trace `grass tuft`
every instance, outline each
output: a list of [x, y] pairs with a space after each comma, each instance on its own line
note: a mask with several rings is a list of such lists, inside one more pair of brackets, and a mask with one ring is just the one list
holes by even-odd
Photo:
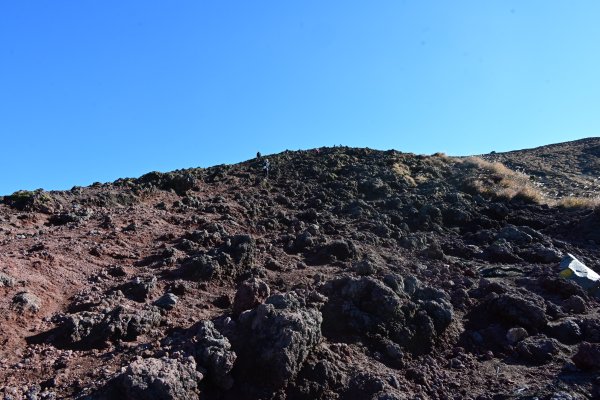
[[478, 157], [469, 157], [463, 160], [463, 165], [472, 170], [475, 174], [470, 176], [464, 181], [467, 188], [474, 192], [492, 197], [506, 200], [510, 200], [514, 199], [539, 204], [546, 202], [545, 197], [541, 191], [530, 179], [530, 177], [523, 173], [514, 171], [499, 162], [489, 162]]
[[572, 196], [568, 196], [560, 199], [555, 203], [556, 206], [566, 208], [572, 208], [591, 209], [600, 208], [600, 197], [584, 197]]

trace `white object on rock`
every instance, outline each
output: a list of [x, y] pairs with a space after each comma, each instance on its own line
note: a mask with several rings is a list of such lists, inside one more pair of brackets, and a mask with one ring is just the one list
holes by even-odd
[[581, 286], [591, 292], [599, 292], [596, 294], [600, 294], [600, 275], [588, 267], [578, 260], [571, 254], [567, 254], [563, 259], [560, 264], [561, 271], [560, 276], [564, 278], [573, 280]]

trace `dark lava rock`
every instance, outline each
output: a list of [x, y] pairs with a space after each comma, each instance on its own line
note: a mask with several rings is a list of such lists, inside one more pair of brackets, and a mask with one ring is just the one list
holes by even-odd
[[77, 224], [87, 220], [92, 216], [92, 212], [89, 208], [77, 207], [72, 210], [73, 211], [56, 213], [50, 216], [48, 220], [48, 225], [65, 225], [70, 223], [73, 224]]
[[310, 250], [314, 247], [316, 241], [312, 234], [308, 231], [304, 231], [296, 236], [289, 244], [285, 249], [290, 253], [300, 253], [305, 251]]
[[541, 287], [550, 293], [558, 295], [563, 298], [567, 298], [574, 295], [584, 298], [588, 295], [582, 287], [572, 280], [568, 280], [558, 277], [544, 276], [538, 280]]
[[218, 260], [211, 256], [206, 254], [192, 257], [185, 260], [181, 267], [184, 277], [195, 281], [204, 280], [208, 280], [222, 276], [222, 269]]
[[429, 246], [421, 252], [421, 255], [428, 258], [436, 260], [443, 260], [445, 259], [445, 255], [442, 248], [439, 244], [440, 243], [435, 242]]
[[130, 298], [135, 301], [143, 302], [149, 298], [153, 289], [156, 287], [157, 279], [155, 275], [150, 277], [136, 277], [130, 282], [122, 286], [122, 290], [126, 296]]
[[27, 291], [17, 293], [12, 300], [12, 307], [20, 313], [29, 312], [36, 313], [40, 310], [42, 302], [40, 298], [34, 294]]
[[600, 370], [600, 344], [596, 343], [590, 343], [584, 342], [580, 344], [577, 352], [572, 358], [573, 361], [578, 368], [585, 370]]
[[530, 262], [549, 263], [554, 263], [559, 262], [562, 258], [562, 253], [554, 248], [547, 247], [539, 243], [537, 243], [529, 248], [521, 252], [519, 252], [519, 256], [525, 260]]
[[233, 303], [233, 314], [237, 316], [243, 311], [251, 309], [264, 302], [270, 295], [270, 290], [268, 285], [263, 281], [257, 278], [252, 278], [242, 282], [242, 283], [237, 290]]
[[592, 393], [591, 391], [592, 398], [600, 398], [600, 377], [597, 377], [594, 381], [592, 385]]
[[573, 229], [577, 236], [580, 236], [588, 240], [592, 240], [596, 242], [596, 243], [600, 243], [600, 209], [596, 208], [592, 213], [581, 219]]
[[364, 194], [367, 199], [374, 199], [386, 197], [390, 195], [391, 191], [390, 187], [379, 178], [374, 178], [363, 180], [359, 185], [359, 191]]
[[362, 260], [353, 264], [352, 266], [354, 271], [359, 275], [367, 276], [375, 274], [380, 268], [375, 261], [369, 258], [366, 258]]
[[178, 299], [178, 298], [175, 294], [168, 292], [170, 293], [166, 293], [154, 302], [154, 304], [158, 307], [166, 310], [170, 310], [174, 308], [177, 303]]
[[508, 294], [503, 294], [489, 300], [486, 305], [489, 312], [497, 316], [503, 321], [507, 323], [513, 323], [521, 326], [527, 329], [538, 330], [544, 327], [548, 323], [544, 310], [529, 300]]
[[517, 343], [526, 338], [529, 336], [528, 332], [523, 328], [519, 327], [515, 327], [508, 330], [506, 337], [509, 343], [513, 344]]
[[228, 309], [232, 304], [232, 300], [230, 295], [226, 294], [222, 294], [214, 299], [212, 303], [214, 305], [219, 308], [224, 309]]
[[580, 327], [576, 321], [572, 319], [568, 319], [556, 324], [549, 326], [549, 334], [553, 337], [557, 339], [561, 342], [567, 344], [574, 344], [580, 341], [582, 337], [582, 333]]
[[314, 259], [315, 263], [322, 264], [331, 263], [337, 261], [346, 261], [356, 257], [357, 251], [353, 242], [345, 240], [335, 240], [322, 246], [318, 249]]
[[293, 292], [282, 295], [274, 295], [268, 298], [265, 304], [260, 304], [256, 309], [242, 313], [239, 318], [232, 341], [235, 351], [238, 355], [238, 361], [234, 369], [236, 380], [250, 383], [255, 386], [261, 386], [271, 390], [285, 386], [288, 382], [296, 376], [306, 358], [321, 339], [321, 327], [322, 317], [319, 310], [307, 304], [305, 298]]
[[[342, 398], [347, 400], [360, 398], [365, 399], [383, 399], [384, 391], [388, 386], [382, 378], [374, 374], [367, 372], [359, 372], [350, 378], [348, 390]], [[389, 397], [390, 400], [396, 397]]]
[[560, 349], [557, 341], [546, 337], [542, 335], [529, 337], [518, 343], [516, 349], [521, 358], [528, 363], [537, 364], [543, 364], [551, 361], [556, 354], [558, 354]]
[[576, 295], [572, 295], [567, 299], [563, 302], [563, 309], [567, 312], [572, 312], [577, 314], [581, 314], [585, 313], [587, 309], [586, 302], [581, 296]]
[[495, 241], [489, 246], [484, 250], [484, 257], [492, 262], [508, 263], [512, 263], [517, 262], [521, 260], [519, 257], [515, 255], [513, 247], [510, 242], [506, 241], [506, 240], [502, 238]]
[[160, 324], [163, 319], [159, 309], [153, 306], [147, 306], [141, 309], [131, 309], [124, 306], [118, 306], [106, 313], [85, 311], [79, 313], [67, 315], [61, 325], [58, 331], [57, 341], [68, 347], [85, 348], [105, 348], [106, 342], [121, 340], [129, 341], [134, 340], [140, 335], [149, 332]]
[[126, 271], [125, 270], [122, 266], [118, 265], [114, 265], [114, 266], [109, 267], [107, 271], [108, 275], [109, 275], [113, 277], [122, 277], [127, 275]]
[[431, 349], [434, 339], [446, 329], [452, 320], [453, 310], [445, 292], [429, 288], [421, 288], [410, 279], [404, 280], [404, 288], [401, 294], [378, 280], [369, 277], [355, 278], [347, 277], [329, 281], [323, 289], [330, 298], [323, 310], [324, 318], [323, 334], [331, 340], [341, 340], [353, 337], [371, 337], [378, 336], [389, 339], [415, 353], [426, 353]]
[[484, 213], [492, 218], [499, 220], [503, 220], [504, 219], [508, 216], [510, 211], [506, 205], [501, 203], [493, 203], [489, 205], [483, 210]]
[[206, 379], [221, 389], [227, 390], [231, 388], [233, 384], [233, 379], [230, 374], [237, 357], [235, 352], [231, 350], [231, 346], [229, 340], [218, 332], [211, 321], [201, 321], [196, 328], [196, 332], [193, 343], [193, 353], [197, 363], [206, 370]]
[[154, 186], [164, 190], [174, 190], [178, 195], [183, 196], [187, 191], [192, 189], [195, 187], [196, 181], [195, 177], [191, 173], [180, 171], [175, 172], [164, 173], [158, 172], [151, 172], [142, 176], [136, 180], [136, 184], [144, 184]]
[[501, 230], [496, 236], [496, 238], [501, 238], [506, 240], [512, 243], [515, 243], [521, 245], [531, 243], [533, 239], [530, 235], [524, 232], [518, 228], [512, 225], [508, 225]]
[[256, 248], [256, 243], [252, 236], [244, 234], [236, 235], [228, 239], [226, 245], [222, 250], [223, 251], [229, 253], [234, 259], [236, 263], [247, 267], [251, 266]]
[[265, 262], [264, 267], [265, 269], [273, 271], [282, 271], [285, 269], [283, 265], [279, 262], [273, 259], [270, 259]]
[[192, 357], [182, 360], [164, 358], [155, 358], [139, 359], [129, 364], [126, 370], [115, 382], [116, 388], [125, 398], [135, 400], [198, 400], [198, 383], [203, 379], [203, 375], [196, 370], [196, 363]]
[[15, 279], [8, 275], [0, 272], [0, 287], [11, 287], [15, 285], [16, 281]]
[[254, 239], [249, 235], [236, 235], [227, 238], [221, 246], [213, 249], [206, 253], [194, 256], [189, 258], [184, 261], [181, 267], [181, 272], [187, 279], [196, 280], [205, 280], [231, 278], [235, 278], [251, 268], [256, 250], [256, 244]]
[[582, 329], [583, 333], [583, 340], [594, 343], [600, 343], [600, 320], [596, 318], [592, 318], [590, 319], [586, 319], [582, 321], [580, 325]]

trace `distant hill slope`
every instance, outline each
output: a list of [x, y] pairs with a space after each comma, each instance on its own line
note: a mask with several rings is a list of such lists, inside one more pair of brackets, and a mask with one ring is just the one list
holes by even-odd
[[[600, 271], [600, 210], [585, 202], [569, 208], [546, 198], [545, 189], [596, 196], [595, 187], [577, 187], [597, 175], [597, 138], [529, 150], [467, 158], [342, 147], [324, 148], [267, 155], [270, 167], [267, 178], [264, 157], [235, 164], [151, 174], [65, 191], [21, 191], [0, 200], [0, 399], [109, 399], [308, 400], [501, 399], [586, 399], [600, 396], [600, 297], [559, 274], [559, 261], [571, 253], [593, 270]], [[526, 174], [515, 172], [494, 160], [525, 170]]]
[[543, 146], [535, 148], [500, 153], [488, 154], [482, 156], [485, 160], [501, 162], [513, 170], [521, 171], [534, 177], [536, 181], [543, 183], [549, 195], [556, 197], [569, 196], [596, 197], [600, 188], [600, 138], [587, 138], [580, 140]]

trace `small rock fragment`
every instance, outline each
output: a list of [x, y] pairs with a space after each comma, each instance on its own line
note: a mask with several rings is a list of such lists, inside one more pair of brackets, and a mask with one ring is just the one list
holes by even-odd
[[28, 291], [24, 291], [16, 294], [13, 298], [12, 302], [13, 306], [18, 312], [22, 313], [28, 311], [33, 313], [37, 313], [40, 309], [42, 304], [41, 299], [34, 294]]
[[563, 302], [563, 309], [567, 312], [572, 312], [577, 314], [581, 314], [585, 313], [587, 309], [585, 301], [581, 296], [573, 295]]
[[168, 310], [170, 310], [174, 308], [178, 301], [178, 297], [174, 294], [169, 292], [170, 293], [166, 293], [153, 303], [158, 307], [161, 308]]
[[10, 287], [14, 286], [15, 282], [15, 279], [8, 275], [1, 272], [0, 273], [0, 287]]
[[265, 282], [257, 278], [251, 278], [242, 283], [236, 292], [233, 304], [233, 314], [238, 315], [243, 311], [251, 309], [264, 302], [270, 296], [270, 288]]
[[520, 327], [515, 327], [517, 328], [512, 328], [507, 332], [506, 337], [509, 343], [514, 344], [528, 337], [528, 333], [525, 329]]

